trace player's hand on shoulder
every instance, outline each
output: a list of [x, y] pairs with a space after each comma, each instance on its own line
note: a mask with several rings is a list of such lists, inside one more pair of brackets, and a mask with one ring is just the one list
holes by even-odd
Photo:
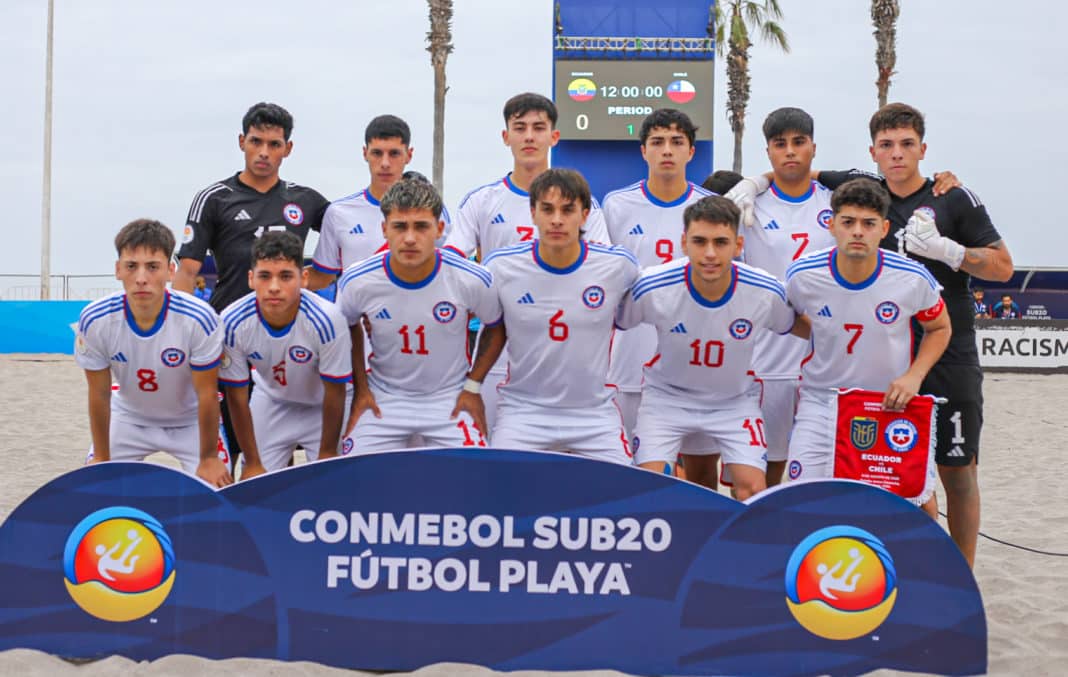
[[744, 226], [752, 226], [755, 220], [754, 207], [756, 197], [767, 190], [771, 183], [763, 174], [758, 176], [743, 179], [739, 182], [724, 196], [734, 202], [740, 208], [742, 217], [741, 221]]
[[201, 459], [197, 469], [197, 476], [215, 488], [221, 488], [233, 484], [234, 481], [225, 463], [216, 457]]
[[266, 474], [267, 471], [260, 461], [250, 462], [246, 454], [246, 458], [242, 470], [240, 480], [242, 481], [250, 479], [254, 477]]
[[923, 378], [906, 373], [891, 382], [883, 401], [882, 406], [884, 410], [895, 411], [903, 411], [910, 400], [917, 395]]
[[939, 261], [949, 266], [954, 270], [958, 270], [964, 258], [965, 248], [955, 241], [942, 235], [938, 230], [935, 220], [928, 210], [917, 209], [910, 218], [904, 231], [905, 249], [910, 253], [926, 258]]
[[961, 181], [950, 171], [936, 172], [933, 176], [935, 182], [932, 191], [935, 196], [940, 196], [945, 194], [954, 188], [963, 187]]

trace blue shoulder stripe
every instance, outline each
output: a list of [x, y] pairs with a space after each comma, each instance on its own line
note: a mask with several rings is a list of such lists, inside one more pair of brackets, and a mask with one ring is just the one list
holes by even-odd
[[338, 284], [338, 292], [342, 291], [346, 285], [356, 278], [382, 268], [384, 253], [375, 256], [360, 263], [355, 264], [344, 272], [340, 278]]
[[493, 260], [500, 257], [509, 256], [517, 254], [528, 253], [532, 250], [533, 242], [526, 242], [518, 244], [500, 248], [494, 251], [484, 259], [482, 265], [485, 267]]
[[884, 259], [884, 266], [888, 268], [914, 273], [921, 277], [934, 289], [938, 289], [938, 282], [925, 267], [920, 264], [914, 264], [910, 265], [901, 263], [897, 261], [893, 261]]
[[472, 275], [481, 281], [486, 287], [490, 287], [492, 283], [492, 275], [481, 267], [470, 263], [456, 255], [451, 253], [448, 255], [443, 255], [442, 260], [445, 264], [464, 271]]
[[215, 327], [215, 324], [207, 322], [201, 315], [197, 314], [182, 306], [176, 305], [172, 303], [169, 310], [175, 313], [189, 317], [196, 321], [200, 327], [204, 330], [205, 334], [211, 334]]
[[363, 194], [363, 189], [349, 195], [334, 200], [329, 204], [333, 205], [351, 200]]
[[685, 274], [680, 272], [678, 275], [668, 278], [658, 279], [654, 281], [650, 281], [640, 287], [636, 286], [632, 289], [632, 296], [636, 301], [642, 296], [656, 289], [681, 284], [685, 284]]
[[639, 277], [634, 286], [637, 287], [650, 281], [660, 279], [674, 275], [684, 273], [684, 267], [680, 266], [664, 270], [654, 273], [645, 272]]
[[475, 194], [487, 188], [489, 188], [501, 183], [502, 179], [499, 178], [492, 182], [479, 186], [468, 192], [460, 202], [458, 209], [463, 209], [467, 201]]
[[604, 197], [603, 202], [607, 202], [609, 198], [616, 194], [620, 194], [632, 191], [636, 189], [639, 189], [641, 185], [641, 181], [638, 181], [631, 184], [618, 189], [613, 190], [607, 193]]
[[121, 296], [114, 298], [108, 298], [91, 304], [84, 308], [79, 319], [79, 331], [84, 334], [88, 328], [95, 320], [123, 309], [123, 300]]
[[773, 292], [786, 301], [785, 289], [781, 284], [776, 281], [768, 281], [757, 278], [750, 278], [739, 275], [737, 279], [740, 283], [759, 288], [765, 289]]
[[249, 308], [242, 310], [241, 314], [228, 317], [224, 323], [224, 340], [225, 344], [231, 347], [235, 347], [236, 337], [236, 332], [241, 323], [257, 314], [254, 303]]
[[321, 344], [325, 344], [333, 340], [334, 336], [332, 325], [323, 311], [302, 295], [299, 308], [305, 315], [308, 319], [310, 324], [315, 328], [319, 336]]
[[218, 317], [214, 310], [210, 308], [187, 300], [172, 293], [171, 298], [171, 307], [175, 309], [180, 309], [193, 316], [197, 316], [201, 318], [214, 329], [218, 322]]
[[629, 250], [623, 247], [616, 245], [603, 245], [598, 243], [590, 242], [587, 245], [589, 251], [592, 251], [619, 256], [626, 258], [636, 265], [640, 265], [634, 254]]

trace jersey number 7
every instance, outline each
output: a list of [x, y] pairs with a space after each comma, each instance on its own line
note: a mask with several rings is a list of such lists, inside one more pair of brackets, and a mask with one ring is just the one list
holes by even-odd
[[852, 333], [855, 332], [851, 337], [847, 345], [847, 354], [853, 354], [853, 349], [863, 332], [864, 325], [860, 324], [853, 324], [847, 323], [843, 325], [845, 331]]

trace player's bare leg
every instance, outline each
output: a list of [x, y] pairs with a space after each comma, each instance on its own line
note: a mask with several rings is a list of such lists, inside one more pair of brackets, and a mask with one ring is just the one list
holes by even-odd
[[752, 466], [736, 463], [726, 465], [730, 472], [733, 483], [732, 490], [732, 496], [738, 500], [743, 501], [766, 489], [764, 472], [760, 469]]
[[685, 467], [685, 479], [715, 491], [718, 491], [718, 469], [719, 455], [704, 455], [682, 454], [682, 463]]
[[936, 494], [932, 494], [931, 498], [921, 506], [921, 509], [930, 516], [933, 520], [938, 521], [938, 515], [937, 496]]
[[664, 461], [650, 461], [639, 464], [640, 468], [667, 475], [673, 475], [674, 471], [674, 464]]
[[939, 466], [938, 470], [946, 495], [947, 502], [946, 511], [950, 534], [970, 566], [974, 566], [975, 554], [980, 521], [980, 494], [977, 479], [977, 466], [974, 458], [969, 465], [960, 467]]
[[769, 461], [767, 463], [767, 467], [765, 474], [766, 487], [771, 487], [780, 484], [786, 467], [786, 461]]

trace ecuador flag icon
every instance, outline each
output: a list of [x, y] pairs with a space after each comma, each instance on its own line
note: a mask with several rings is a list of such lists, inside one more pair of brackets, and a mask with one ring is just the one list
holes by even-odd
[[594, 98], [597, 91], [597, 86], [592, 80], [583, 77], [572, 80], [568, 86], [568, 94], [575, 102], [585, 102]]
[[690, 102], [696, 95], [696, 90], [693, 84], [687, 80], [676, 80], [669, 84], [666, 91], [668, 97], [673, 103], [682, 104]]

